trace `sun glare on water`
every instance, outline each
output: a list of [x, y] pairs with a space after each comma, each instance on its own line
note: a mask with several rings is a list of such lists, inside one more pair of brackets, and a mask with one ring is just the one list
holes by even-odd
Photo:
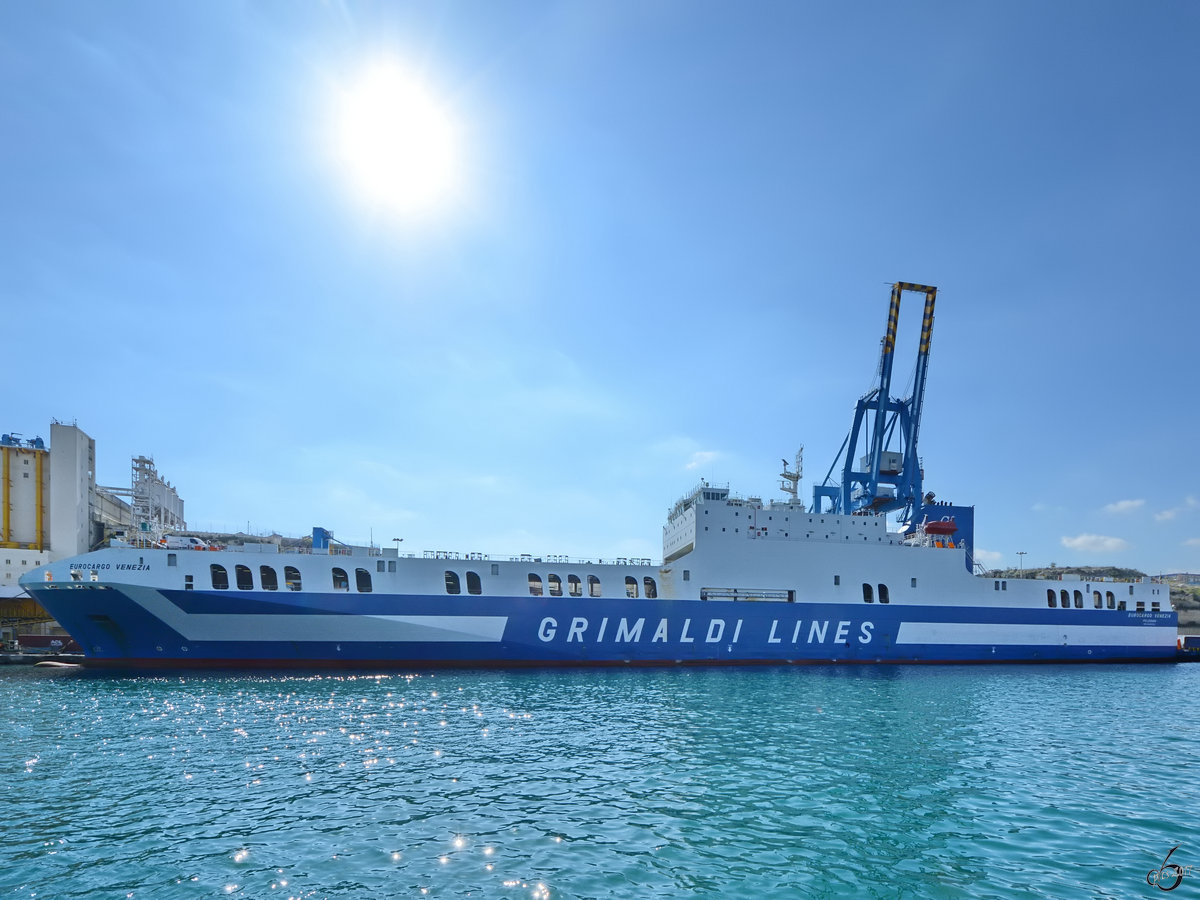
[[446, 205], [458, 189], [461, 172], [460, 148], [456, 125], [447, 107], [422, 79], [391, 61], [369, 65], [339, 96], [336, 127], [336, 153], [355, 190], [367, 205], [405, 217], [429, 214]]

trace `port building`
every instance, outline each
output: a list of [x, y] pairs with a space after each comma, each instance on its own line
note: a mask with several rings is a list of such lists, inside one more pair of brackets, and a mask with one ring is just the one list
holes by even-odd
[[74, 423], [51, 422], [49, 444], [41, 437], [26, 438], [18, 433], [0, 434], [0, 641], [11, 639], [16, 626], [47, 618], [19, 586], [18, 580], [25, 572], [58, 559], [84, 553], [101, 545], [110, 536], [141, 532], [147, 536], [186, 530], [184, 503], [172, 485], [159, 476], [151, 457], [137, 456], [132, 459], [129, 487], [108, 487], [96, 484], [96, 441]]

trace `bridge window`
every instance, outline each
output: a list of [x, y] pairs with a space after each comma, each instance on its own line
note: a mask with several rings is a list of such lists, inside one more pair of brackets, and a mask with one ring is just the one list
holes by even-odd
[[185, 577], [184, 589], [188, 591], [193, 590], [194, 587], [193, 576], [194, 575], [188, 574]]
[[274, 591], [278, 589], [277, 574], [275, 570], [270, 566], [262, 565], [260, 568], [260, 583], [263, 590]]
[[601, 585], [599, 579], [593, 575], [589, 575], [587, 579], [588, 581], [588, 591], [590, 597], [597, 598], [601, 596]]
[[445, 588], [447, 594], [458, 594], [461, 592], [459, 576], [454, 571], [446, 570], [444, 574]]
[[878, 584], [878, 592], [879, 602], [885, 604], [890, 602], [889, 592], [886, 584]]
[[288, 590], [295, 591], [300, 591], [302, 586], [301, 577], [297, 568], [292, 566], [285, 566], [285, 585]]
[[657, 589], [655, 580], [651, 576], [646, 576], [644, 579], [645, 597], [649, 599], [657, 599]]
[[211, 564], [210, 568], [212, 587], [217, 590], [225, 590], [229, 588], [228, 574], [224, 566], [217, 564]]
[[1152, 601], [1151, 608], [1152, 612], [1157, 612], [1161, 611], [1160, 601]]
[[372, 592], [372, 582], [370, 572], [364, 568], [356, 568], [356, 588], [358, 592]]
[[626, 576], [625, 581], [626, 593], [628, 598], [638, 598], [638, 587], [637, 580], [630, 576]]
[[246, 565], [239, 564], [235, 566], [235, 571], [237, 586], [238, 590], [253, 590], [252, 572]]
[[469, 570], [466, 574], [467, 589], [469, 594], [477, 595], [481, 594], [481, 580], [479, 574]]
[[1136, 605], [1136, 612], [1145, 612], [1145, 601], [1139, 600]]
[[531, 572], [528, 576], [528, 583], [529, 593], [533, 596], [542, 596], [543, 592], [541, 577]]
[[177, 554], [173, 553], [168, 553], [167, 560], [167, 566], [172, 567], [177, 566]]
[[874, 601], [873, 589], [871, 585], [863, 582], [862, 587], [863, 601], [869, 603], [873, 603]]
[[568, 592], [570, 596], [577, 597], [582, 596], [582, 584], [578, 576], [571, 574], [573, 575], [568, 575]]
[[381, 573], [385, 573], [385, 560], [378, 560], [376, 566], [377, 564], [377, 572]]
[[349, 581], [348, 576], [345, 570], [339, 567], [332, 568], [332, 581], [334, 590], [349, 591]]
[[560, 577], [554, 573], [547, 576], [548, 586], [548, 592], [550, 596], [562, 596], [562, 586]]

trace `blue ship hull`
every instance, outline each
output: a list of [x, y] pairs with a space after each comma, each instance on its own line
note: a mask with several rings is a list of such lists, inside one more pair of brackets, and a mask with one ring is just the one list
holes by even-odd
[[157, 590], [80, 584], [29, 588], [53, 616], [82, 644], [90, 665], [129, 667], [462, 667], [777, 664], [1171, 661], [1175, 659], [1176, 614], [1095, 610], [800, 603], [477, 596], [463, 597], [330, 593], [279, 594]]

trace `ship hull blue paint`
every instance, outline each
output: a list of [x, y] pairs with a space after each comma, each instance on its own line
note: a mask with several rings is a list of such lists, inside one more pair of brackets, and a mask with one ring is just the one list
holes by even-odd
[[[1142, 613], [1101, 610], [806, 603], [478, 596], [464, 597], [330, 593], [278, 594], [232, 591], [139, 591], [86, 585], [32, 590], [39, 601], [83, 645], [89, 663], [100, 666], [227, 667], [357, 667], [657, 665], [1170, 661], [1175, 658], [1176, 613]], [[371, 639], [374, 628], [396, 623], [428, 630], [432, 638]], [[471, 639], [454, 639], [460, 628], [481, 628]]]

